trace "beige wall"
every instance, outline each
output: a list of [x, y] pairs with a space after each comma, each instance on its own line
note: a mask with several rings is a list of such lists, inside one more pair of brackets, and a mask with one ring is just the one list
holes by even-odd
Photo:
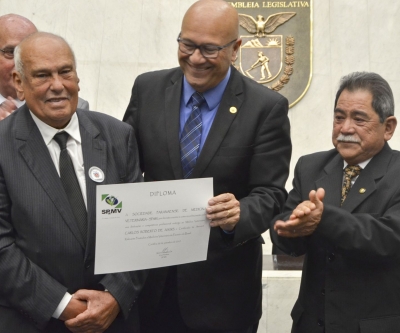
[[[121, 119], [129, 101], [131, 87], [136, 76], [141, 73], [152, 70], [177, 66], [176, 54], [177, 48], [176, 38], [180, 30], [180, 22], [185, 11], [195, 1], [191, 0], [70, 0], [55, 1], [49, 0], [0, 0], [0, 15], [13, 12], [27, 17], [33, 21], [40, 30], [54, 32], [66, 38], [75, 50], [78, 64], [78, 73], [81, 80], [81, 96], [90, 102], [91, 109], [100, 111]], [[400, 48], [399, 36], [400, 26], [400, 2], [391, 0], [314, 0], [313, 76], [309, 90], [303, 99], [289, 111], [292, 128], [293, 152], [291, 171], [300, 156], [309, 153], [332, 148], [330, 137], [334, 96], [340, 77], [352, 71], [375, 71], [388, 80], [394, 92], [397, 106], [400, 98], [400, 64], [399, 60]], [[390, 143], [393, 148], [400, 149], [400, 128]], [[292, 172], [287, 187], [291, 188]]]

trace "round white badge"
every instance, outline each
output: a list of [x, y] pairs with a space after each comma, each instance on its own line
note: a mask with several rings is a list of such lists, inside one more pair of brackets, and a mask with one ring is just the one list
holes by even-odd
[[101, 169], [95, 166], [94, 166], [90, 168], [88, 173], [90, 178], [94, 181], [97, 182], [103, 182], [105, 178], [104, 173]]

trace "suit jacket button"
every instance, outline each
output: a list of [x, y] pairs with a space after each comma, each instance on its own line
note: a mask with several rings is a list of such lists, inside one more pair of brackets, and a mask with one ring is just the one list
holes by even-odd
[[324, 295], [325, 297], [325, 289], [322, 289], [321, 293], [323, 297]]
[[328, 260], [331, 262], [333, 262], [335, 259], [335, 255], [336, 254], [332, 253], [328, 256]]
[[88, 264], [84, 267], [87, 269], [88, 269], [92, 266], [89, 264]]
[[323, 327], [324, 326], [324, 322], [322, 320], [318, 320], [318, 326]]

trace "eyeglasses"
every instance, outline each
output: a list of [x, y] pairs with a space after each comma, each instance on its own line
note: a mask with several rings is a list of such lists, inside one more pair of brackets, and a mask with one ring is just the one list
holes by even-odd
[[232, 44], [238, 40], [236, 39], [235, 39], [230, 42], [229, 43], [222, 46], [218, 46], [210, 44], [198, 45], [195, 44], [190, 41], [180, 38], [180, 33], [177, 39], [177, 40], [179, 44], [179, 50], [184, 53], [187, 54], [191, 55], [196, 51], [194, 50], [199, 49], [203, 57], [211, 59], [217, 58], [220, 50], [224, 49]]
[[4, 55], [5, 58], [9, 59], [13, 59], [14, 57], [14, 48], [7, 48], [5, 49], [0, 49], [0, 50]]

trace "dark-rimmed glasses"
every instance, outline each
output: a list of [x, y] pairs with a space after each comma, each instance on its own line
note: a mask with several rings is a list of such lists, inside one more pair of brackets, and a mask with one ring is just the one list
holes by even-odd
[[14, 57], [14, 48], [7, 48], [5, 49], [0, 49], [0, 50], [3, 54], [5, 58], [9, 59], [13, 59]]
[[188, 40], [182, 39], [179, 34], [178, 38], [177, 39], [179, 46], [179, 50], [184, 53], [190, 55], [194, 53], [196, 49], [199, 49], [202, 56], [206, 58], [213, 59], [218, 57], [219, 51], [229, 46], [238, 40], [237, 39], [237, 38], [226, 44], [222, 46], [219, 46], [210, 44], [198, 45]]

